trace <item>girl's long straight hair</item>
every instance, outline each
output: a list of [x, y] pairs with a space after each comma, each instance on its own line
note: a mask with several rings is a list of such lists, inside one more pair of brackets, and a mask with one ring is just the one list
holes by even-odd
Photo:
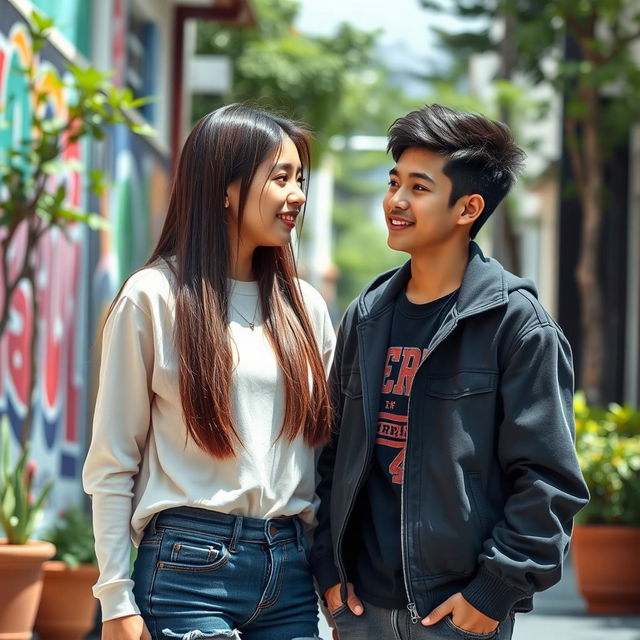
[[[299, 125], [271, 113], [236, 103], [217, 110], [203, 117], [194, 127], [185, 143], [178, 163], [165, 222], [157, 245], [146, 266], [160, 259], [167, 260], [175, 275], [175, 339], [179, 362], [179, 384], [182, 407], [188, 433], [201, 448], [217, 458], [233, 458], [242, 442], [233, 422], [230, 392], [233, 364], [228, 322], [230, 262], [231, 256], [228, 225], [234, 224], [224, 205], [226, 188], [232, 181], [241, 180], [237, 225], [239, 238], [248, 191], [259, 164], [277, 154], [286, 135], [295, 143], [305, 172], [310, 167], [309, 134]], [[258, 280], [259, 296], [266, 334], [273, 347], [283, 375], [285, 391], [285, 409], [283, 425], [279, 436], [291, 441], [301, 433], [309, 447], [327, 442], [330, 431], [330, 407], [323, 362], [296, 276], [295, 261], [291, 244], [281, 247], [257, 247], [253, 257], [253, 269]]]

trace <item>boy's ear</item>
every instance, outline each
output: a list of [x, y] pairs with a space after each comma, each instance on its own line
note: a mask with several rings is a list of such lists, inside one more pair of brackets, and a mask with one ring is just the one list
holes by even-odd
[[458, 224], [463, 225], [471, 225], [476, 221], [483, 211], [485, 206], [485, 202], [483, 198], [480, 194], [469, 194], [461, 197], [456, 205], [456, 207], [459, 213]]

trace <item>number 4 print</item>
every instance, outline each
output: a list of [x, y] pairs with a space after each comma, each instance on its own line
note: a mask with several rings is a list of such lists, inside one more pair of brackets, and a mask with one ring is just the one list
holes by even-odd
[[392, 482], [395, 484], [402, 484], [403, 478], [403, 471], [404, 467], [405, 455], [406, 448], [403, 446], [389, 466], [389, 472], [392, 477]]

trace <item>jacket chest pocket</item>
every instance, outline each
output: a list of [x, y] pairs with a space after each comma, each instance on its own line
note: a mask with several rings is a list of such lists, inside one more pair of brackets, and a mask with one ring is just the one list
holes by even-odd
[[349, 372], [343, 372], [341, 376], [341, 385], [343, 394], [348, 398], [353, 399], [357, 399], [361, 398], [363, 394], [362, 389], [362, 383], [360, 371], [357, 368]]
[[425, 391], [427, 395], [443, 399], [455, 399], [482, 394], [492, 393], [496, 390], [498, 375], [496, 371], [490, 370], [463, 370], [454, 374], [446, 375], [435, 375], [427, 378]]

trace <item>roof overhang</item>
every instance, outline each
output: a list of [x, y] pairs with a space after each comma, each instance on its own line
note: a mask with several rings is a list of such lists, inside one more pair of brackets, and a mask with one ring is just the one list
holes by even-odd
[[176, 6], [176, 15], [182, 19], [195, 18], [205, 20], [210, 20], [223, 23], [230, 23], [239, 26], [255, 26], [256, 22], [256, 15], [252, 0], [174, 0], [173, 4]]
[[186, 21], [192, 19], [217, 22], [223, 24], [249, 28], [256, 26], [256, 13], [252, 0], [172, 0], [175, 12], [174, 29], [174, 66], [172, 74], [173, 80], [173, 118], [171, 136], [172, 155], [174, 162], [180, 145], [180, 127], [182, 111], [182, 102], [183, 80], [182, 74], [184, 57], [184, 30]]

